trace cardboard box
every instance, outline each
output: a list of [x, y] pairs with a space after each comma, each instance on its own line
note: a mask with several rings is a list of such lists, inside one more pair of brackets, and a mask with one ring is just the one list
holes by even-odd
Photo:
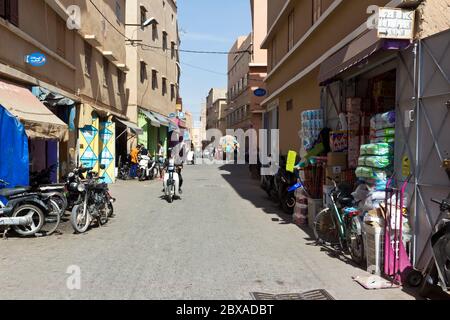
[[347, 169], [347, 158], [348, 154], [345, 152], [329, 152], [327, 158], [327, 163], [328, 167], [342, 167], [343, 169], [342, 171], [346, 169]]
[[348, 146], [348, 132], [346, 131], [335, 131], [330, 133], [330, 146], [332, 151], [335, 152], [342, 152], [347, 150]]
[[348, 98], [346, 101], [346, 111], [349, 112], [357, 112], [361, 111], [362, 107], [362, 99], [360, 98]]
[[346, 170], [342, 167], [338, 166], [330, 167], [330, 166], [326, 168], [326, 171], [327, 183], [333, 183], [329, 181], [328, 182], [328, 177], [332, 178], [332, 179], [336, 180], [337, 183], [344, 181], [344, 170]]

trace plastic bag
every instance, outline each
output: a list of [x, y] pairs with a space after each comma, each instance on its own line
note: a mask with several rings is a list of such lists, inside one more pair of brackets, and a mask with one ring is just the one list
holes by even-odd
[[386, 143], [379, 143], [375, 144], [372, 144], [362, 145], [360, 151], [360, 155], [362, 156], [369, 155], [382, 156], [386, 156], [391, 155], [393, 150], [391, 145], [390, 145]]
[[378, 179], [385, 180], [386, 180], [388, 176], [386, 172], [386, 171], [368, 167], [358, 167], [356, 170], [356, 176], [360, 178]]
[[389, 167], [392, 163], [392, 161], [391, 157], [385, 156], [367, 156], [363, 157], [360, 157], [358, 161], [358, 166], [363, 166], [375, 168], [382, 169]]

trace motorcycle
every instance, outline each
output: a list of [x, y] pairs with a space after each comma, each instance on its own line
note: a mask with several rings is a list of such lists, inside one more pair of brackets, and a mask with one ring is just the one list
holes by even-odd
[[281, 208], [282, 208], [285, 213], [291, 215], [294, 213], [294, 209], [296, 204], [295, 192], [289, 191], [292, 185], [296, 184], [298, 178], [295, 173], [288, 172], [284, 166], [279, 169], [278, 176], [276, 179], [277, 182], [276, 187]]
[[51, 175], [54, 174], [57, 167], [57, 163], [48, 168], [38, 172], [31, 173], [30, 180], [30, 185], [31, 189], [30, 191], [43, 194], [49, 195], [54, 202], [56, 202], [60, 210], [62, 216], [67, 209], [68, 205], [67, 200], [64, 194], [65, 192], [65, 184], [56, 184], [52, 183], [51, 179]]
[[164, 190], [166, 198], [169, 203], [173, 202], [174, 198], [180, 198], [179, 191], [179, 177], [177, 172], [176, 171], [175, 161], [173, 159], [169, 159], [169, 164], [167, 168], [167, 171], [164, 176]]
[[[94, 168], [82, 168], [87, 174], [87, 180], [78, 182], [77, 187], [80, 201], [73, 207], [71, 217], [71, 222], [74, 229], [77, 233], [83, 233], [87, 231], [92, 221], [96, 220], [99, 226], [106, 224], [110, 215], [112, 214], [112, 200], [109, 201], [107, 194], [109, 194], [107, 184], [103, 183], [97, 183], [104, 178], [98, 176], [91, 170]], [[105, 166], [101, 164], [100, 169], [104, 170]]]
[[[54, 233], [59, 225], [60, 221], [60, 210], [56, 202], [52, 200], [50, 195], [32, 192], [30, 187], [18, 187], [14, 188], [6, 188], [0, 189], [0, 196], [7, 200], [6, 204], [0, 201], [0, 226], [4, 228], [4, 238], [11, 227], [19, 236], [27, 237], [32, 236], [48, 236]], [[7, 181], [0, 180], [0, 184], [4, 186], [8, 185]]]
[[146, 155], [140, 155], [139, 158], [139, 164], [138, 173], [139, 181], [152, 180], [158, 175], [159, 171], [155, 160]]
[[[261, 175], [261, 181], [260, 185], [262, 189], [266, 192], [269, 198], [276, 202], [279, 200], [278, 195], [275, 184], [275, 175]], [[272, 161], [269, 157], [269, 161], [268, 164], [261, 166], [266, 169], [270, 168], [272, 164]]]
[[130, 179], [130, 171], [131, 167], [129, 159], [128, 161], [126, 161], [122, 162], [122, 158], [120, 156], [119, 163], [119, 167], [118, 174], [117, 178], [121, 180], [125, 180], [125, 181]]

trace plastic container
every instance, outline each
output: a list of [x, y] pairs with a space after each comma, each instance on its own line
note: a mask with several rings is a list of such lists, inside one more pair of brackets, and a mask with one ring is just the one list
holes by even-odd
[[316, 216], [323, 208], [323, 199], [316, 199], [308, 198], [308, 223], [310, 228], [313, 229], [314, 227], [314, 221]]
[[364, 235], [364, 242], [365, 250], [367, 261], [367, 271], [372, 274], [377, 275], [381, 275], [383, 267], [384, 259], [384, 232], [383, 228], [379, 227], [375, 227], [365, 223], [363, 235]]

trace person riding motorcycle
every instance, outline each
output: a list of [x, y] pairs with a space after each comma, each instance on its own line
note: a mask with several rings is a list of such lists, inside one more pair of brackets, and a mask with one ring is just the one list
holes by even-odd
[[183, 183], [183, 178], [181, 172], [183, 168], [183, 163], [180, 159], [176, 159], [176, 157], [173, 157], [171, 148], [170, 150], [169, 148], [168, 155], [168, 156], [163, 165], [163, 170], [166, 171], [169, 165], [171, 159], [175, 161], [176, 171], [178, 175], [179, 179], [179, 193], [182, 194], [182, 188], [181, 190]]

